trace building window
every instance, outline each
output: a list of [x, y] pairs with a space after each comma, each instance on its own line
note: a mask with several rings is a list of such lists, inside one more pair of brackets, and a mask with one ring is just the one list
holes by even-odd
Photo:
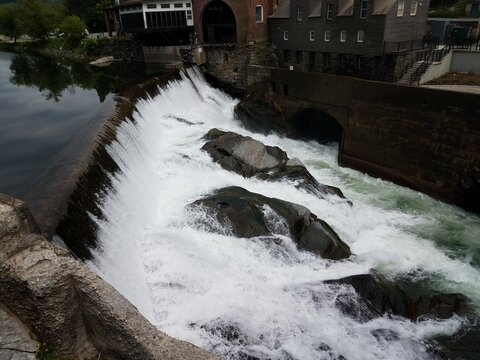
[[327, 17], [326, 15], [327, 20], [331, 20], [333, 17], [333, 5], [332, 3], [328, 3], [327, 6]]
[[288, 31], [284, 31], [284, 37], [283, 35], [284, 40], [288, 40]]
[[263, 6], [261, 5], [257, 5], [256, 8], [256, 22], [259, 23], [263, 22]]
[[289, 51], [287, 50], [283, 50], [283, 61], [284, 63], [288, 63], [289, 61]]
[[297, 21], [302, 21], [303, 14], [302, 13], [302, 5], [297, 5]]
[[310, 33], [309, 37], [310, 41], [315, 41], [315, 31], [310, 31]]
[[418, 2], [416, 1], [412, 1], [410, 11], [410, 16], [415, 16], [417, 14]]
[[346, 38], [347, 32], [344, 30], [342, 30], [340, 34], [340, 42], [346, 42]]
[[302, 51], [296, 51], [296, 64], [301, 64], [302, 62]]
[[402, 17], [404, 13], [405, 2], [404, 1], [400, 1], [398, 4], [397, 11], [397, 17]]
[[329, 53], [325, 53], [324, 56], [324, 64], [327, 68], [328, 67], [331, 65], [331, 57]]
[[325, 31], [324, 38], [325, 41], [328, 42], [330, 41], [330, 31]]
[[170, 4], [161, 4], [161, 8], [163, 9], [168, 8], [170, 8]]
[[340, 58], [341, 67], [344, 68], [346, 67], [347, 63], [346, 55], [340, 55], [341, 59]]
[[147, 9], [155, 9], [157, 8], [157, 4], [147, 4]]
[[359, 70], [363, 70], [365, 67], [365, 57], [361, 56], [359, 56], [358, 59], [357, 69]]
[[191, 8], [191, 3], [187, 3], [186, 6], [187, 8]]
[[174, 6], [174, 8], [183, 8], [183, 3], [175, 3]]
[[361, 1], [360, 12], [360, 17], [361, 19], [365, 19], [367, 17], [368, 9], [368, 0], [363, 0]]
[[358, 31], [357, 36], [357, 42], [362, 43], [364, 40], [364, 31]]

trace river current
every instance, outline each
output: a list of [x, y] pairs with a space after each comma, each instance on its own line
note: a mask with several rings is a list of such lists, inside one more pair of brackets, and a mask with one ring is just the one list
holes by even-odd
[[[195, 69], [191, 69], [178, 80], [170, 82], [155, 98], [141, 101], [132, 121], [126, 120], [118, 130], [118, 140], [107, 148], [120, 169], [112, 178], [111, 189], [98, 200], [104, 219], [94, 219], [98, 225], [98, 244], [88, 265], [128, 298], [150, 322], [169, 335], [188, 341], [229, 359], [246, 359], [250, 356], [262, 359], [336, 359], [341, 355], [350, 360], [389, 359], [429, 359], [437, 356], [430, 350], [439, 346], [438, 339], [452, 339], [475, 325], [469, 320], [458, 316], [445, 320], [412, 321], [388, 315], [365, 322], [358, 321], [344, 314], [336, 305], [338, 287], [326, 285], [321, 281], [360, 274], [376, 269], [393, 281], [415, 283], [421, 288], [446, 292], [459, 292], [468, 296], [476, 309], [480, 304], [480, 218], [414, 191], [338, 166], [336, 144], [324, 145], [285, 138], [277, 134], [264, 135], [247, 131], [234, 116], [234, 107], [239, 101], [211, 87]], [[184, 206], [218, 189], [234, 185], [256, 193], [301, 204], [329, 223], [352, 250], [353, 256], [343, 261], [325, 260], [303, 251], [299, 251], [288, 237], [279, 235], [281, 241], [273, 247], [258, 239], [238, 239], [227, 234], [217, 235], [200, 228], [194, 218], [202, 215]], [[285, 182], [267, 182], [256, 179], [247, 179], [223, 169], [201, 150], [204, 135], [214, 127], [250, 136], [268, 145], [278, 146], [287, 152], [290, 158], [299, 157], [319, 182], [339, 187], [354, 206], [330, 199], [322, 200]]]

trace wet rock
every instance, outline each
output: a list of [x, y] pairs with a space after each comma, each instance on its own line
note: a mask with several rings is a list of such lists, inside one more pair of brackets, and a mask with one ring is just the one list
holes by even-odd
[[205, 139], [207, 140], [202, 149], [209, 153], [213, 160], [219, 164], [225, 169], [239, 174], [245, 177], [256, 177], [268, 181], [288, 180], [294, 182], [297, 188], [301, 188], [322, 198], [327, 195], [334, 195], [344, 199], [344, 196], [340, 189], [319, 183], [309, 172], [303, 163], [298, 159], [289, 159], [285, 151], [277, 147], [267, 146], [262, 143], [251, 138], [231, 132], [226, 132], [216, 129], [212, 129], [206, 134]]
[[466, 313], [468, 299], [463, 294], [441, 294], [437, 293], [429, 295], [417, 296], [411, 295], [407, 293], [399, 286], [388, 280], [376, 271], [372, 271], [368, 274], [356, 275], [336, 280], [331, 280], [324, 282], [328, 284], [348, 284], [354, 288], [363, 303], [359, 306], [366, 306], [371, 310], [371, 314], [375, 313], [379, 316], [389, 313], [408, 318], [412, 320], [416, 320], [422, 317], [432, 317], [445, 319], [450, 317], [457, 313]]
[[[250, 192], [240, 187], [228, 187], [218, 190], [215, 194], [196, 201], [188, 206], [200, 206], [205, 209], [223, 225], [229, 227], [235, 236], [248, 238], [262, 236], [270, 236], [274, 233], [268, 214], [270, 208], [281, 219], [277, 220], [286, 222], [290, 234], [299, 248], [316, 254], [328, 259], [337, 260], [348, 258], [351, 254], [349, 246], [345, 244], [330, 226], [303, 206], [274, 198], [270, 198]], [[209, 221], [204, 219], [200, 221]]]

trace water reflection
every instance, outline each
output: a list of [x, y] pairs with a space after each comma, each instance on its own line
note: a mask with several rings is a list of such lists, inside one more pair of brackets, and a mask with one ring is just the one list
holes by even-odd
[[[0, 52], [0, 192], [21, 198], [34, 205], [43, 191], [39, 185], [49, 178], [52, 168], [66, 162], [66, 154], [71, 154], [67, 161], [75, 161], [85, 143], [82, 139], [90, 139], [102, 125], [102, 121], [112, 110], [115, 104], [113, 94], [128, 82], [145, 77], [145, 65], [115, 63], [113, 67], [105, 68], [98, 68], [62, 60], [54, 60], [43, 56], [19, 55]], [[53, 179], [56, 183], [61, 179]]]
[[[145, 73], [144, 65], [140, 64], [134, 64], [117, 63], [107, 68], [100, 68], [67, 61], [63, 60], [59, 61], [44, 57], [20, 54], [14, 56], [12, 60], [9, 68], [11, 72], [10, 82], [17, 86], [25, 86], [37, 89], [47, 101], [51, 101], [58, 102], [65, 92], [74, 95], [77, 87], [86, 90], [95, 90], [101, 103], [104, 102], [107, 95], [129, 80], [136, 79], [142, 77]], [[122, 74], [121, 78], [118, 74]]]

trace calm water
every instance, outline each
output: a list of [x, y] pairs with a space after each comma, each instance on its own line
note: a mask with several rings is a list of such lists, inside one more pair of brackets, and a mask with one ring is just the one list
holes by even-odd
[[[209, 86], [198, 72], [191, 70], [181, 80], [173, 81], [156, 97], [139, 103], [134, 122], [126, 121], [118, 129], [118, 140], [107, 148], [121, 170], [112, 179], [112, 187], [99, 204], [104, 218], [98, 220], [97, 244], [90, 266], [128, 298], [150, 321], [168, 334], [193, 343], [229, 359], [319, 360], [336, 360], [340, 354], [351, 360], [399, 360], [438, 359], [433, 349], [445, 351], [451, 359], [479, 360], [480, 334], [474, 313], [471, 318], [456, 316], [446, 320], [436, 319], [413, 321], [387, 315], [365, 322], [355, 320], [336, 306], [337, 290], [324, 284], [324, 280], [365, 273], [375, 268], [392, 280], [416, 285], [417, 292], [460, 292], [471, 298], [473, 311], [480, 312], [480, 218], [460, 209], [440, 202], [420, 193], [338, 166], [337, 147], [289, 139], [274, 134], [264, 135], [248, 131], [235, 118], [233, 110], [238, 101]], [[261, 239], [237, 239], [226, 230], [223, 235], [210, 233], [196, 223], [195, 218], [207, 216], [200, 210], [185, 209], [186, 205], [221, 187], [242, 186], [250, 191], [302, 204], [330, 224], [351, 248], [354, 255], [342, 261], [329, 261], [298, 250], [288, 236], [278, 235], [280, 243], [270, 246]], [[289, 156], [301, 159], [320, 182], [341, 188], [354, 205], [322, 199], [298, 189], [288, 182], [266, 182], [253, 178], [247, 179], [223, 169], [201, 150], [204, 135], [213, 127], [240, 133], [286, 150]], [[191, 123], [178, 122], [179, 117]]]
[[49, 174], [49, 169], [64, 158], [70, 145], [89, 132], [93, 132], [101, 125], [102, 121], [114, 107], [114, 93], [122, 84], [145, 75], [143, 67], [126, 66], [122, 69], [116, 68], [101, 69], [65, 61], [57, 61], [44, 57], [0, 52], [0, 192], [26, 200], [31, 203], [36, 201], [36, 193], [30, 190]]

